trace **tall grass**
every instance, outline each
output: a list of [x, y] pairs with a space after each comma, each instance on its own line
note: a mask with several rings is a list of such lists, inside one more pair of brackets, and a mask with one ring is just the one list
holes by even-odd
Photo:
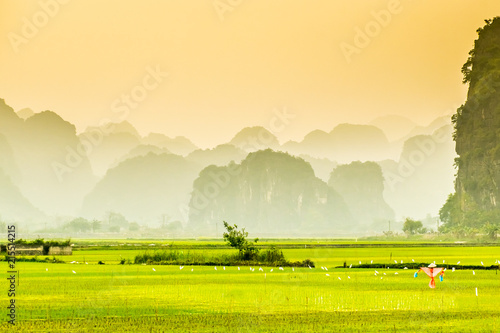
[[176, 250], [162, 250], [146, 251], [142, 254], [136, 255], [133, 263], [137, 264], [177, 265], [204, 265], [243, 266], [251, 266], [262, 265], [266, 266], [303, 267], [314, 267], [314, 263], [308, 259], [301, 261], [291, 262], [286, 259], [282, 251], [274, 247], [258, 252], [251, 260], [245, 260], [240, 253], [226, 255], [226, 254], [215, 256], [206, 256], [202, 253], [187, 252]]

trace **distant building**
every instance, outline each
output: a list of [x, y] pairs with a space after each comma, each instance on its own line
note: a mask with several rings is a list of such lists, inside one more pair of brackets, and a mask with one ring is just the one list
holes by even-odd
[[70, 246], [51, 246], [48, 251], [48, 255], [72, 255], [72, 247]]
[[[42, 245], [24, 245], [16, 244], [15, 249], [16, 256], [26, 256], [49, 255], [72, 255], [72, 246], [55, 246], [45, 247]], [[6, 246], [1, 244], [1, 252], [6, 252]]]

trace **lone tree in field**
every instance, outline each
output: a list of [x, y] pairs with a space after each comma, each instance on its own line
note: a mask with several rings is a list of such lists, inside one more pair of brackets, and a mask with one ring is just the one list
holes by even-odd
[[417, 221], [409, 218], [406, 218], [406, 219], [403, 226], [403, 231], [408, 234], [411, 235], [413, 235], [417, 233], [422, 233], [423, 231], [423, 225], [421, 221]]
[[240, 257], [244, 260], [248, 260], [255, 259], [259, 251], [255, 245], [258, 241], [258, 238], [255, 238], [253, 242], [247, 240], [248, 234], [244, 228], [240, 231], [235, 223], [233, 226], [229, 225], [226, 221], [223, 221], [226, 232], [222, 235], [227, 244], [233, 247], [238, 249]]

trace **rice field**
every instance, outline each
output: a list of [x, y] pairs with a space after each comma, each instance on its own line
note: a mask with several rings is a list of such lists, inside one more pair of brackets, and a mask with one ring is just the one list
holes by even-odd
[[[477, 264], [493, 265], [500, 257], [499, 247], [341, 248], [306, 248], [283, 251], [289, 260], [312, 259], [316, 264], [316, 268], [306, 268], [248, 267], [168, 266], [118, 265], [120, 258], [131, 259], [143, 250], [87, 250], [75, 251], [72, 257], [59, 257], [76, 263], [54, 264], [21, 262], [16, 265], [20, 275], [16, 298], [18, 320], [14, 328], [4, 322], [0, 330], [12, 332], [102, 332], [112, 330], [119, 332], [182, 331], [205, 332], [317, 332], [416, 331], [421, 329], [454, 332], [475, 331], [494, 332], [500, 330], [500, 277], [495, 270], [447, 270], [443, 282], [437, 281], [435, 290], [428, 287], [429, 278], [422, 273], [416, 278], [412, 277], [416, 270], [333, 268], [340, 265], [373, 262], [383, 263], [416, 261], [423, 262]], [[206, 254], [216, 254], [229, 249], [195, 249]], [[1, 295], [2, 304], [8, 304], [7, 292]], [[105, 261], [107, 265], [96, 265], [99, 260]]]

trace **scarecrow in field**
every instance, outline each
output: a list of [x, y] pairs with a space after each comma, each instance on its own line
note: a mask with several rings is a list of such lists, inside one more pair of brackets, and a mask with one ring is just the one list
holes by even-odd
[[429, 283], [429, 287], [431, 288], [435, 288], [435, 282], [434, 278], [438, 275], [440, 275], [440, 281], [443, 281], [444, 272], [443, 268], [439, 267], [438, 266], [437, 268], [435, 263], [431, 263], [428, 267], [421, 267], [418, 272], [415, 273], [414, 277], [417, 277], [419, 272], [422, 271], [426, 273], [431, 279]]

